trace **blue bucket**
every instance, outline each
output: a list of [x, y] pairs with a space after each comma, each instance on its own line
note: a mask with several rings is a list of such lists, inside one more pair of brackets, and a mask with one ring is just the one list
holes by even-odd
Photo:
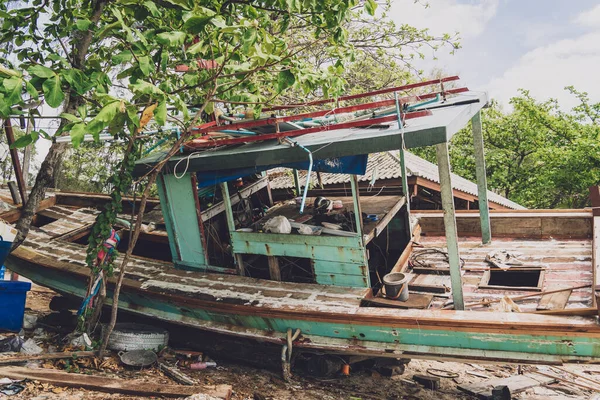
[[16, 332], [20, 331], [22, 327], [25, 307], [26, 294], [31, 288], [31, 282], [11, 281], [0, 281], [0, 330], [12, 331]]
[[7, 257], [10, 252], [12, 244], [12, 242], [7, 241], [3, 240], [2, 236], [0, 236], [0, 265], [3, 265]]

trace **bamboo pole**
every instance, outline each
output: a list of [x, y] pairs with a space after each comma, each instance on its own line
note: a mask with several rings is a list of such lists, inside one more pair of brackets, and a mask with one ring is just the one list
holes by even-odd
[[[575, 290], [587, 288], [591, 287], [593, 285], [589, 284], [587, 285], [583, 285], [574, 287], [570, 287], [553, 290], [533, 293], [525, 295], [513, 297], [511, 299], [512, 301], [516, 301], [532, 297], [544, 295], [557, 293], [569, 290]], [[494, 299], [492, 300], [486, 300], [479, 302], [467, 304], [466, 303], [465, 307], [470, 307], [481, 306], [499, 302], [503, 299]]]

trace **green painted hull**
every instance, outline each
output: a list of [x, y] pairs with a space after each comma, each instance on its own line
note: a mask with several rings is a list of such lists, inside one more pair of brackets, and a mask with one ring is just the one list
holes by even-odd
[[[257, 309], [252, 313], [229, 313], [220, 311], [217, 305], [200, 307], [192, 302], [188, 305], [162, 296], [140, 290], [123, 290], [120, 297], [120, 308], [138, 314], [208, 331], [269, 342], [284, 344], [285, 331], [289, 328], [302, 330], [302, 338], [294, 346], [300, 348], [339, 353], [394, 357], [425, 358], [442, 358], [529, 363], [600, 362], [600, 333], [596, 332], [584, 332], [574, 326], [573, 331], [549, 335], [517, 330], [510, 332], [511, 326], [502, 326], [504, 332], [482, 331], [471, 331], [459, 326], [436, 329], [420, 327], [417, 323], [413, 326], [394, 326], [390, 324], [376, 324], [366, 321], [362, 322], [359, 316], [354, 317], [352, 322], [346, 323], [308, 318], [291, 313], [288, 318]], [[8, 268], [31, 279], [35, 282], [64, 294], [82, 298], [86, 287], [84, 275], [78, 274], [58, 274], [48, 268], [11, 256], [6, 263]]]

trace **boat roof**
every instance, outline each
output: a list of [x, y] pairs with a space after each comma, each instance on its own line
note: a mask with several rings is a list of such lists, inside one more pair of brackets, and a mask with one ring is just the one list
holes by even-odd
[[[422, 147], [447, 142], [461, 129], [465, 127], [471, 118], [487, 104], [488, 97], [486, 92], [467, 92], [451, 97], [444, 101], [424, 106], [416, 110], [429, 110], [430, 114], [423, 117], [406, 120], [404, 129], [400, 129], [397, 122], [392, 122], [381, 128], [353, 128], [311, 133], [295, 137], [294, 141], [310, 150], [316, 159], [324, 159], [337, 157], [359, 155], [399, 149], [401, 145], [401, 136], [404, 132], [406, 148]], [[306, 161], [307, 153], [300, 148], [272, 139], [263, 141], [203, 149], [187, 154], [183, 154], [172, 157], [165, 167], [164, 172], [181, 174], [185, 171], [193, 172], [218, 171], [233, 168], [254, 168], [258, 170], [289, 163]], [[166, 152], [156, 152], [145, 158], [138, 161], [134, 170], [134, 175], [139, 176], [145, 173], [165, 157]]]
[[[374, 180], [381, 180], [396, 179], [401, 177], [401, 170], [399, 166], [399, 151], [388, 151], [369, 155], [367, 166], [365, 175], [359, 176], [359, 181], [368, 182]], [[406, 150], [405, 159], [408, 176], [418, 177], [440, 184], [438, 166]], [[289, 173], [281, 173], [287, 168], [279, 167], [268, 171], [271, 190], [294, 188], [294, 179]], [[451, 179], [453, 189], [478, 197], [478, 192], [477, 184], [452, 172]], [[321, 173], [321, 181], [325, 186], [346, 183], [350, 183], [350, 177], [346, 174]], [[488, 200], [492, 202], [511, 209], [525, 209], [525, 207], [498, 194], [488, 190]], [[299, 181], [301, 188], [305, 185], [306, 171], [299, 171], [300, 177]], [[311, 182], [317, 182], [317, 175], [315, 171], [311, 175]]]

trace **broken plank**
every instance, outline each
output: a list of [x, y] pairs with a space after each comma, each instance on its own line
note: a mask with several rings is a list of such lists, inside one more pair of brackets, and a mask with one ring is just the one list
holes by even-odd
[[81, 388], [109, 393], [120, 393], [140, 396], [167, 397], [184, 397], [199, 393], [225, 400], [230, 399], [232, 389], [230, 385], [199, 385], [195, 386], [167, 385], [138, 380], [127, 380], [111, 377], [97, 376], [63, 372], [58, 370], [50, 370], [38, 368], [28, 368], [12, 366], [0, 367], [0, 376], [16, 379], [29, 379], [58, 386]]
[[544, 294], [539, 301], [538, 305], [536, 309], [539, 310], [551, 310], [564, 309], [567, 304], [572, 291], [569, 287], [567, 290], [560, 292], [548, 294]]
[[28, 354], [20, 354], [0, 357], [0, 365], [5, 364], [9, 364], [39, 360], [59, 359], [93, 357], [97, 354], [93, 351], [80, 351], [78, 352], [61, 352], [40, 354], [36, 355]]
[[492, 388], [499, 386], [507, 386], [513, 395], [532, 387], [554, 383], [556, 379], [534, 373], [528, 373], [530, 374], [516, 375], [506, 378], [495, 378], [469, 384], [458, 385], [459, 389], [472, 395], [480, 399], [487, 399], [492, 397]]

